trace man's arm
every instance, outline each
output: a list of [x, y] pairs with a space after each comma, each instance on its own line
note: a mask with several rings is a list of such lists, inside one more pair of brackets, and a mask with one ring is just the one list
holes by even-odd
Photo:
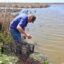
[[23, 33], [26, 37], [27, 35], [27, 34], [19, 24], [17, 27], [17, 30], [21, 33]]
[[30, 36], [27, 32], [26, 33], [24, 29], [23, 31], [23, 28], [19, 25], [18, 24], [17, 29], [20, 33], [22, 33], [27, 37], [29, 38], [27, 39], [31, 39], [32, 38], [31, 35]]

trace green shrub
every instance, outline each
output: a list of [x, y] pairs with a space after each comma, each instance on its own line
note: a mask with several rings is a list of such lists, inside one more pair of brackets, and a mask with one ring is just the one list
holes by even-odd
[[18, 60], [19, 59], [15, 56], [9, 56], [2, 54], [0, 54], [0, 64], [16, 64], [16, 63]]
[[12, 42], [10, 34], [5, 32], [0, 32], [0, 51], [3, 55], [4, 52], [8, 53], [6, 52], [10, 53], [11, 52], [12, 54], [11, 49], [10, 47]]
[[6, 33], [0, 32], [0, 43], [5, 43], [6, 44], [11, 43], [12, 39], [11, 41], [11, 37], [9, 33]]

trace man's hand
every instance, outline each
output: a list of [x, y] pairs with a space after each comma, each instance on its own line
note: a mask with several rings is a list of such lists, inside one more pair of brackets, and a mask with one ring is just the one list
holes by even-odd
[[23, 37], [25, 40], [27, 36], [28, 39], [31, 39], [33, 37], [29, 34], [26, 35], [28, 36], [23, 35]]
[[33, 37], [29, 34], [27, 34], [27, 38], [30, 39]]

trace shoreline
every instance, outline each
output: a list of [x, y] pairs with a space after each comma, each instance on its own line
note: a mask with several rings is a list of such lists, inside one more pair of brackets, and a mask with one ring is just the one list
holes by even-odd
[[49, 4], [45, 3], [0, 3], [0, 7], [7, 7], [20, 8], [44, 8], [49, 7]]

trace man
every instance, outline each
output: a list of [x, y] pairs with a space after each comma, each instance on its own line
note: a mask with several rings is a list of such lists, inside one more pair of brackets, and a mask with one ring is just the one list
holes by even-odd
[[[20, 51], [22, 42], [23, 41], [21, 37], [23, 33], [24, 35], [24, 36], [28, 38], [29, 39], [31, 39], [33, 37], [25, 31], [25, 27], [26, 27], [28, 23], [33, 23], [35, 21], [36, 17], [34, 15], [30, 15], [22, 14], [17, 16], [11, 21], [10, 26], [10, 32], [12, 37], [14, 41], [14, 44], [17, 46], [15, 46], [17, 50], [16, 51], [17, 53], [21, 53], [18, 51]], [[19, 49], [18, 50], [18, 48], [19, 48]]]

